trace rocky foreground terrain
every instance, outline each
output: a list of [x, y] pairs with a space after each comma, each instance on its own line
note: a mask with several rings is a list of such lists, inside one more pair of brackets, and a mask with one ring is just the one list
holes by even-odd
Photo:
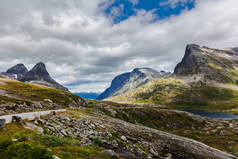
[[[8, 139], [13, 141], [12, 145], [26, 143], [39, 143], [43, 147], [48, 147], [48, 151], [54, 155], [54, 158], [120, 158], [135, 159], [139, 158], [178, 159], [233, 159], [237, 157], [213, 148], [194, 140], [174, 135], [152, 128], [147, 127], [139, 123], [133, 124], [125, 121], [126, 119], [122, 120], [116, 119], [118, 117], [112, 117], [106, 112], [119, 108], [118, 104], [106, 103], [99, 103], [95, 105], [94, 101], [88, 101], [88, 107], [77, 109], [70, 109], [66, 112], [60, 113], [52, 113], [48, 116], [38, 117], [30, 121], [21, 121], [20, 118], [17, 122], [6, 125], [4, 129], [0, 131], [0, 135], [4, 137], [4, 132], [8, 132], [13, 134], [8, 135]], [[181, 121], [176, 121], [171, 118], [171, 123], [174, 122], [173, 125], [168, 124], [167, 130], [174, 129], [181, 129], [181, 126], [186, 125], [190, 125], [191, 129], [196, 129], [199, 127], [199, 132], [208, 135], [209, 133], [213, 134], [220, 133], [220, 137], [215, 138], [214, 142], [219, 142], [224, 136], [231, 135], [232, 131], [227, 134], [225, 130], [230, 127], [235, 128], [238, 123], [238, 121], [218, 120], [212, 120], [203, 118], [186, 113], [170, 110], [170, 113], [181, 116]], [[129, 105], [122, 105], [125, 109], [129, 107], [140, 110], [141, 106]], [[189, 132], [189, 127], [183, 129], [188, 134], [196, 136], [193, 132]], [[234, 145], [237, 141], [230, 141], [226, 144]], [[159, 111], [165, 111], [165, 110], [156, 106]], [[189, 119], [188, 121], [184, 120], [183, 116]], [[6, 149], [11, 149], [11, 145]], [[224, 131], [222, 135], [220, 130]], [[8, 154], [1, 153], [4, 155], [10, 155]], [[162, 113], [166, 116], [167, 113]], [[162, 126], [168, 123], [164, 123], [163, 123]], [[233, 130], [236, 132], [237, 128]], [[217, 125], [218, 127], [214, 129]]]

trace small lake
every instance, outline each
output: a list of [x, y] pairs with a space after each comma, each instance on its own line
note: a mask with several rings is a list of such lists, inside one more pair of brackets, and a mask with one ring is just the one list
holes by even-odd
[[234, 115], [229, 113], [219, 112], [213, 112], [202, 110], [194, 110], [184, 109], [186, 110], [182, 110], [190, 113], [191, 113], [195, 115], [199, 115], [203, 117], [213, 118], [218, 119], [238, 119], [238, 115]]

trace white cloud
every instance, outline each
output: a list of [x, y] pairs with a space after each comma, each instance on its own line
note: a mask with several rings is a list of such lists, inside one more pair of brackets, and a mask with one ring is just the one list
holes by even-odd
[[138, 4], [139, 2], [139, 0], [127, 0], [130, 2], [134, 5]]
[[159, 3], [160, 6], [171, 6], [169, 7], [175, 8], [179, 5], [185, 5], [186, 3], [196, 1], [194, 0], [165, 0]]
[[[238, 24], [237, 20], [238, 14], [238, 0], [196, 0], [195, 8], [190, 11], [186, 10], [178, 16], [174, 16], [154, 22], [156, 15], [153, 11], [138, 10], [136, 15], [128, 18], [128, 19], [117, 24], [113, 24], [112, 19], [105, 15], [102, 10], [111, 4], [112, 1], [106, 0], [96, 0], [92, 1], [84, 0], [23, 0], [19, 1], [11, 0], [2, 0], [0, 7], [0, 70], [2, 71], [17, 63], [25, 63], [30, 69], [37, 61], [42, 61], [46, 63], [49, 71], [56, 80], [64, 84], [69, 86], [71, 90], [86, 92], [91, 91], [100, 92], [107, 87], [114, 76], [126, 71], [130, 71], [136, 67], [149, 67], [159, 70], [173, 71], [174, 66], [182, 59], [186, 44], [191, 43], [196, 43], [212, 47], [219, 48], [237, 46], [238, 36]], [[178, 4], [176, 0], [172, 4]]]

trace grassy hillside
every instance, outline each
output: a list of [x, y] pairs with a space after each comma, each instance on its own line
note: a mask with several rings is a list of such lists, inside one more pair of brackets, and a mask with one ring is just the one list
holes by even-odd
[[111, 101], [118, 102], [141, 103], [153, 103], [165, 105], [169, 107], [178, 108], [201, 109], [205, 109], [218, 110], [216, 111], [231, 109], [237, 107], [238, 101], [238, 90], [231, 88], [237, 85], [227, 84], [223, 86], [219, 86], [215, 83], [210, 83], [203, 80], [199, 81], [190, 82], [188, 82], [188, 79], [182, 79], [174, 77], [170, 77], [168, 78], [163, 78], [154, 80], [136, 89], [119, 96], [113, 97], [106, 100]]
[[39, 109], [58, 108], [77, 107], [83, 104], [83, 99], [77, 96], [70, 93], [71, 92], [51, 88], [35, 84], [25, 83], [10, 79], [2, 76], [1, 78], [0, 76], [0, 104], [3, 106], [8, 105], [12, 105], [16, 104], [19, 109], [19, 111], [21, 111], [20, 107], [26, 107], [21, 109], [23, 112], [25, 108], [34, 109], [34, 107], [39, 107]]

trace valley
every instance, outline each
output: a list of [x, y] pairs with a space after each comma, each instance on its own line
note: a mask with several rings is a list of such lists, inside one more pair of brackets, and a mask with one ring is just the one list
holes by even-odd
[[[235, 72], [237, 63], [234, 57], [237, 52], [233, 50], [218, 50], [196, 45], [188, 45], [182, 62], [178, 64], [173, 73], [159, 72], [146, 68], [135, 69], [131, 72], [117, 76], [113, 81], [110, 88], [106, 89], [99, 97], [108, 97], [102, 100], [89, 100], [75, 95], [52, 79], [43, 63], [38, 63], [30, 72], [21, 64], [17, 65], [0, 75], [0, 157], [8, 159], [17, 158], [25, 159], [36, 158], [37, 154], [41, 154], [42, 159], [76, 159], [87, 158], [118, 159], [216, 159], [233, 159], [238, 158], [238, 122], [237, 109], [238, 99], [237, 78]], [[208, 52], [215, 56], [207, 56]], [[194, 63], [187, 63], [188, 59]]]

